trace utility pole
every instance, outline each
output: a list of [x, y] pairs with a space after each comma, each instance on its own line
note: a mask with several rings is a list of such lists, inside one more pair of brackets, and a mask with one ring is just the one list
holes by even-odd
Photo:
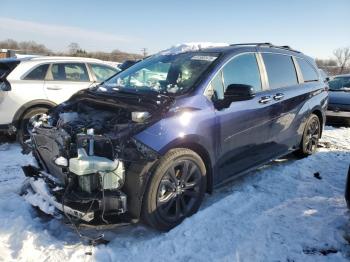
[[142, 48], [141, 51], [143, 55], [144, 58], [147, 57], [147, 48]]

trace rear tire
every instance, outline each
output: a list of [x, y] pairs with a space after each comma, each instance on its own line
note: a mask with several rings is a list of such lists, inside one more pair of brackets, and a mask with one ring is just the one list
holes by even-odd
[[203, 200], [206, 189], [206, 168], [200, 156], [191, 150], [182, 148], [170, 150], [160, 161], [148, 184], [145, 194], [142, 207], [142, 220], [152, 227], [162, 231], [168, 231], [182, 222], [185, 218], [190, 216], [197, 212]]
[[302, 158], [312, 155], [316, 151], [319, 139], [320, 139], [321, 131], [321, 127], [320, 120], [317, 115], [313, 114], [311, 114], [305, 126], [300, 147], [301, 148], [294, 153], [299, 157]]
[[29, 138], [30, 140], [30, 131], [33, 127], [30, 122], [33, 117], [40, 117], [40, 115], [47, 113], [48, 109], [49, 108], [41, 107], [35, 107], [26, 111], [21, 119], [19, 124], [19, 128], [17, 131], [17, 140], [21, 145], [22, 147], [26, 147], [25, 143]]

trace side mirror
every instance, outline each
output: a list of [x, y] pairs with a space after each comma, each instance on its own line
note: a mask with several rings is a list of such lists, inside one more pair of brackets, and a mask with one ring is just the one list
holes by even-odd
[[232, 84], [227, 87], [227, 88], [224, 94], [224, 99], [220, 100], [216, 100], [214, 103], [215, 107], [219, 110], [230, 107], [231, 103], [236, 101], [240, 101], [249, 100], [255, 97], [254, 91], [253, 87], [249, 85], [239, 84]]
[[228, 101], [229, 102], [240, 101], [249, 100], [255, 97], [254, 90], [254, 88], [253, 87], [249, 85], [239, 84], [232, 84], [228, 86], [224, 94], [224, 99]]

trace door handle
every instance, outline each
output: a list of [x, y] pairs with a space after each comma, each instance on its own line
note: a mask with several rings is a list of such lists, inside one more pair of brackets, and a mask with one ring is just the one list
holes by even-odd
[[272, 100], [270, 96], [264, 96], [260, 98], [259, 103], [265, 104], [266, 103], [270, 102]]
[[284, 98], [284, 94], [282, 93], [278, 93], [276, 94], [272, 97], [276, 100], [280, 100]]
[[47, 89], [50, 90], [61, 90], [62, 88], [63, 87], [55, 86], [48, 86]]

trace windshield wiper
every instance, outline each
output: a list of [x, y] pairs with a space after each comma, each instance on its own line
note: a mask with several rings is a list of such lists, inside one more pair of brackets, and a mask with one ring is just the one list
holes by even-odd
[[328, 90], [333, 91], [339, 91], [350, 92], [350, 88], [343, 88], [331, 89], [331, 88]]

